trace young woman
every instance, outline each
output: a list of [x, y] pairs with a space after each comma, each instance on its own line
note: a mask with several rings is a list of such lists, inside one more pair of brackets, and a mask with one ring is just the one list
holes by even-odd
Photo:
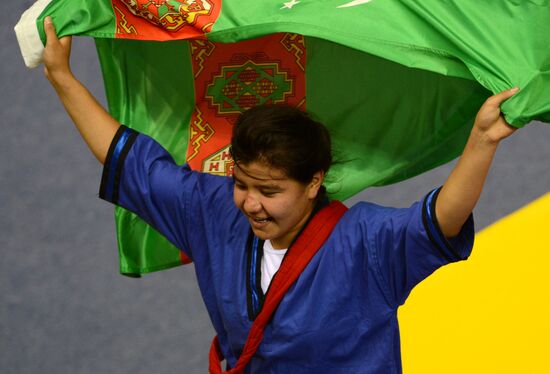
[[[244, 114], [235, 126], [232, 142], [232, 152], [235, 162], [234, 179], [192, 172], [187, 166], [177, 166], [168, 153], [152, 139], [117, 123], [73, 76], [69, 67], [70, 37], [58, 40], [51, 19], [46, 19], [47, 46], [44, 53], [45, 73], [89, 147], [104, 167], [100, 196], [137, 213], [193, 259], [202, 295], [217, 335], [210, 359], [215, 361], [225, 356], [228, 368], [243, 368], [241, 357], [247, 356], [246, 371], [253, 373], [400, 373], [401, 369], [397, 308], [403, 303], [413, 287], [442, 265], [467, 258], [472, 248], [474, 231], [471, 213], [479, 197], [498, 143], [514, 131], [500, 115], [500, 104], [518, 90], [508, 90], [492, 97], [481, 107], [462, 157], [442, 188], [433, 190], [421, 201], [406, 209], [395, 209], [362, 202], [344, 213], [327, 233], [317, 219], [330, 209], [322, 183], [331, 163], [330, 139], [325, 128], [300, 111], [286, 107], [256, 108]], [[280, 289], [281, 280], [302, 262], [302, 267], [284, 293]], [[309, 241], [318, 245], [308, 261], [302, 261]], [[278, 296], [273, 315], [263, 313]], [[219, 372], [215, 362], [211, 363], [211, 371]], [[248, 335], [255, 337], [254, 343], [247, 343]], [[265, 321], [259, 330], [254, 321]], [[317, 233], [310, 228], [316, 225], [320, 227]]]

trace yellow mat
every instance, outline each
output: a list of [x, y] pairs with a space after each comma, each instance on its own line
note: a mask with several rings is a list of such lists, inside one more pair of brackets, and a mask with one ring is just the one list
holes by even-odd
[[405, 374], [500, 373], [534, 373], [539, 374], [550, 373], [550, 192], [535, 201], [477, 234], [473, 253], [468, 261], [450, 265], [439, 270], [416, 288], [399, 312], [402, 342], [402, 355]]

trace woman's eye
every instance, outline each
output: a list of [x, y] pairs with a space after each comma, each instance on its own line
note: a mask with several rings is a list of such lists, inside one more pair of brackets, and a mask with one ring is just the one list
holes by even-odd
[[262, 191], [262, 195], [264, 195], [266, 197], [272, 197], [276, 195], [277, 193], [277, 191]]
[[246, 188], [246, 186], [241, 184], [237, 184], [237, 183], [233, 186], [239, 190], [245, 190]]

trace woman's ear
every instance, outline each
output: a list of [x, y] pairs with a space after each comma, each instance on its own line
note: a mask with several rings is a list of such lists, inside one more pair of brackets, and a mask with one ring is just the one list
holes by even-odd
[[317, 198], [318, 193], [323, 183], [324, 179], [324, 171], [320, 170], [313, 175], [311, 182], [307, 185], [308, 191], [308, 197], [309, 199], [313, 199]]

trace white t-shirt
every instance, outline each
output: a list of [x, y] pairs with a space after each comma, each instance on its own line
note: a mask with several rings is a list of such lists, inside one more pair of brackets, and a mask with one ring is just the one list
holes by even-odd
[[261, 262], [261, 286], [264, 293], [265, 294], [274, 275], [278, 270], [280, 266], [287, 249], [274, 249], [270, 241], [271, 240], [265, 240], [263, 247], [263, 254]]

